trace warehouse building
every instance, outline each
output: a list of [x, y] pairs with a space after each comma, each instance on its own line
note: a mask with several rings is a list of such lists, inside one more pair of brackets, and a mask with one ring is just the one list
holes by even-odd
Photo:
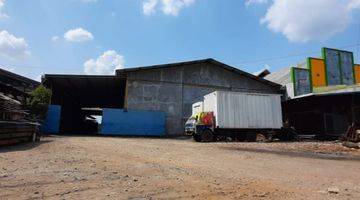
[[[268, 93], [277, 94], [281, 93], [280, 85], [258, 77], [212, 59], [206, 59], [193, 61], [117, 70], [115, 76], [51, 75], [45, 75], [43, 83], [53, 90], [52, 104], [59, 106], [55, 112], [59, 115], [58, 132], [85, 132], [89, 131], [83, 118], [90, 115], [103, 115], [103, 128], [107, 128], [111, 125], [112, 131], [118, 133], [131, 135], [131, 130], [123, 128], [130, 124], [129, 117], [122, 118], [120, 112], [111, 111], [112, 118], [121, 118], [123, 124], [106, 123], [105, 116], [111, 115], [105, 113], [105, 108], [115, 108], [127, 113], [128, 115], [133, 111], [143, 111], [134, 114], [138, 124], [148, 120], [154, 120], [154, 115], [149, 115], [148, 111], [159, 112], [164, 113], [164, 132], [168, 135], [179, 135], [183, 134], [185, 121], [191, 114], [192, 104], [202, 100], [204, 95], [208, 94], [216, 90], [239, 91], [255, 93]], [[147, 132], [142, 126], [142, 131]], [[138, 117], [140, 114], [145, 118]]]

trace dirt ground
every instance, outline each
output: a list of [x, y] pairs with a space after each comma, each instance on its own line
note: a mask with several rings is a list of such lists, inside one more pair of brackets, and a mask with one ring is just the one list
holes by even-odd
[[223, 142], [211, 143], [196, 143], [189, 139], [166, 139], [99, 137], [46, 137], [40, 144], [25, 144], [0, 148], [0, 199], [360, 199], [360, 150], [350, 150], [334, 143], [227, 143]]

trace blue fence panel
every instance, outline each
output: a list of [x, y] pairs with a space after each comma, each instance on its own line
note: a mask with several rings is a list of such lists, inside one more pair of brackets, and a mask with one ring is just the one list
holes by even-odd
[[45, 121], [44, 122], [42, 125], [41, 129], [43, 133], [48, 134], [58, 134], [59, 132], [60, 123], [61, 111], [61, 106], [59, 105], [49, 105]]
[[161, 136], [165, 135], [165, 113], [158, 111], [138, 111], [134, 110], [112, 109], [103, 109], [103, 114], [100, 134], [107, 135], [115, 135], [138, 136]]

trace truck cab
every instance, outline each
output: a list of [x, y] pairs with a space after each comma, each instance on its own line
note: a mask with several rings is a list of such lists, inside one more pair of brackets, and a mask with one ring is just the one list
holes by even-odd
[[203, 102], [197, 102], [192, 105], [192, 116], [189, 117], [185, 124], [185, 134], [191, 136], [193, 136], [194, 140], [198, 142], [209, 142], [213, 140], [214, 122], [214, 117], [213, 112], [204, 112], [203, 109]]
[[197, 119], [195, 117], [191, 116], [192, 117], [189, 117], [185, 124], [185, 134], [191, 136], [195, 133], [195, 131], [197, 123]]
[[196, 127], [198, 123], [199, 114], [202, 112], [203, 112], [203, 102], [197, 102], [192, 105], [192, 114], [188, 119], [185, 124], [185, 133], [186, 135], [193, 136], [196, 131]]

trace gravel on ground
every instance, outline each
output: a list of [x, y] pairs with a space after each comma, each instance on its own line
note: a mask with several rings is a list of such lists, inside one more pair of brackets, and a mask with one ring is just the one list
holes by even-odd
[[40, 143], [32, 144], [22, 144], [14, 146], [0, 148], [0, 199], [182, 199], [360, 199], [360, 150], [354, 150], [343, 147], [338, 143], [331, 142], [279, 143], [228, 143], [224, 142], [208, 143], [197, 143], [190, 139], [125, 138], [118, 137], [64, 136], [45, 137]]

